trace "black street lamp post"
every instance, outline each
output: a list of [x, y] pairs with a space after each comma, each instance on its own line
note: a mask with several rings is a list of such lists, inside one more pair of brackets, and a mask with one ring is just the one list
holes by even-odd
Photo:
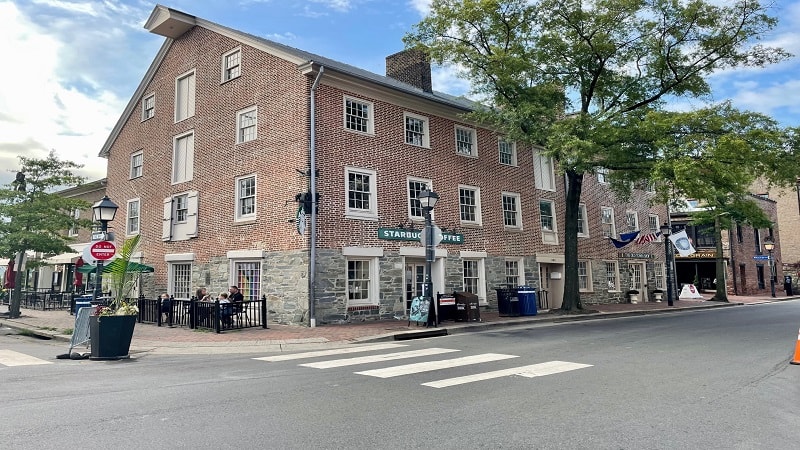
[[773, 251], [775, 247], [774, 241], [770, 238], [766, 238], [763, 243], [764, 247], [768, 252], [768, 257], [770, 273], [770, 283], [771, 297], [776, 297], [775, 286], [775, 267], [773, 257]]
[[[105, 196], [92, 206], [94, 220], [100, 223], [102, 235], [102, 240], [107, 240], [108, 223], [114, 219], [118, 206], [110, 200], [108, 196]], [[97, 262], [95, 286], [93, 294], [93, 301], [102, 297], [102, 274], [104, 265], [103, 261], [98, 259]]]
[[[427, 300], [429, 305], [434, 305], [435, 312], [435, 303], [433, 303], [433, 285], [431, 276], [432, 264], [435, 258], [433, 224], [431, 216], [431, 212], [434, 208], [439, 198], [438, 194], [432, 191], [426, 190], [421, 191], [417, 196], [423, 210], [425, 221], [425, 281], [423, 287], [423, 295]], [[434, 323], [438, 325], [438, 315]]]
[[668, 306], [674, 306], [673, 295], [673, 285], [671, 281], [671, 256], [673, 252], [670, 246], [670, 241], [669, 237], [671, 234], [671, 228], [668, 223], [665, 222], [660, 228], [661, 233], [664, 238], [665, 244], [666, 277], [667, 287], [667, 294]]

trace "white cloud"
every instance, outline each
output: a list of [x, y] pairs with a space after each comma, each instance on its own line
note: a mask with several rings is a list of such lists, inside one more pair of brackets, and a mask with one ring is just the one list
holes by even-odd
[[422, 16], [427, 16], [430, 11], [430, 8], [432, 0], [409, 0], [408, 4]]
[[328, 7], [337, 11], [344, 12], [348, 11], [352, 6], [350, 0], [310, 0], [314, 3], [322, 4]]

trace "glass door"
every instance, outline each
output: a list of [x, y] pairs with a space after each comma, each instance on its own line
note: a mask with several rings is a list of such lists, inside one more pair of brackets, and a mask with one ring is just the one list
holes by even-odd
[[407, 261], [405, 269], [405, 289], [406, 311], [410, 310], [412, 298], [423, 295], [423, 288], [425, 277], [425, 265], [424, 261]]

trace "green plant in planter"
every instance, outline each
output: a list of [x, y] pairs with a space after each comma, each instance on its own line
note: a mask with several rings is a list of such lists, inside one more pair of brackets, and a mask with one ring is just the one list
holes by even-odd
[[141, 272], [137, 271], [131, 270], [131, 259], [133, 255], [137, 250], [140, 242], [140, 235], [136, 235], [125, 240], [118, 254], [119, 256], [108, 265], [104, 270], [104, 272], [110, 281], [110, 286], [113, 293], [113, 297], [108, 307], [98, 307], [94, 314], [99, 316], [122, 315], [137, 315], [139, 311], [135, 301], [129, 301], [129, 296], [138, 281]]

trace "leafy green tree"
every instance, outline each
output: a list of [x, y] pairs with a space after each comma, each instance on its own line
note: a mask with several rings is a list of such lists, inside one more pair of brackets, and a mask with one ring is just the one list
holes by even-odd
[[[430, 13], [404, 39], [408, 47], [424, 49], [434, 62], [457, 65], [487, 106], [467, 116], [499, 130], [519, 141], [544, 146], [546, 155], [554, 157], [568, 184], [565, 211], [565, 286], [562, 310], [582, 309], [578, 288], [577, 218], [584, 174], [603, 168], [612, 170], [612, 181], [622, 196], [635, 180], [662, 181], [655, 185], [663, 195], [695, 191], [688, 173], [701, 170], [712, 157], [696, 158], [699, 150], [671, 142], [687, 133], [703, 136], [713, 133], [689, 113], [668, 113], [663, 110], [670, 100], [703, 98], [712, 93], [706, 77], [718, 70], [744, 66], [764, 66], [792, 56], [783, 50], [758, 44], [759, 37], [774, 28], [777, 22], [758, 1], [741, 1], [723, 6], [700, 0], [598, 0], [590, 2], [575, 0], [433, 0]], [[732, 139], [745, 146], [751, 143], [739, 135], [743, 129], [755, 128], [761, 118], [745, 114], [738, 116], [748, 126], [724, 128], [728, 137], [718, 136], [716, 140]], [[723, 104], [709, 108], [720, 121], [731, 120], [738, 112]], [[786, 152], [784, 131], [763, 140]], [[740, 191], [744, 182], [725, 178]], [[763, 175], [769, 178], [778, 175], [766, 170]]]
[[[0, 255], [4, 258], [13, 258], [28, 251], [49, 255], [54, 255], [71, 251], [67, 244], [73, 241], [65, 232], [69, 229], [76, 226], [85, 228], [91, 226], [91, 221], [84, 219], [75, 219], [74, 210], [89, 208], [89, 204], [83, 200], [63, 197], [55, 192], [57, 189], [79, 185], [84, 182], [84, 178], [73, 174], [72, 170], [82, 167], [74, 162], [60, 160], [52, 151], [45, 159], [38, 159], [19, 156], [20, 168], [15, 181], [0, 189]], [[15, 283], [9, 307], [9, 316], [13, 318], [20, 316], [20, 301], [24, 273], [16, 267]]]

